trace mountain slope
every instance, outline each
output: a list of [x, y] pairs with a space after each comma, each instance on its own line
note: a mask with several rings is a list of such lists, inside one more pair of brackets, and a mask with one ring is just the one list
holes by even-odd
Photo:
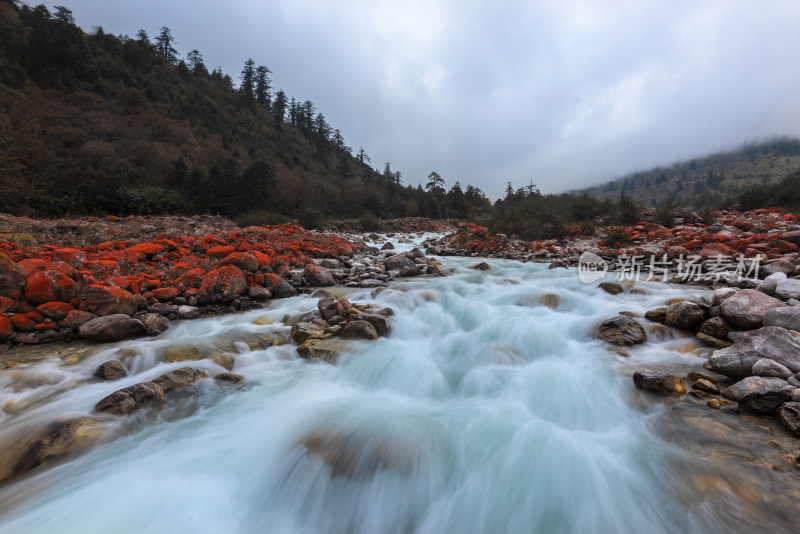
[[651, 170], [633, 173], [607, 183], [579, 191], [605, 198], [617, 197], [621, 191], [633, 197], [635, 201], [645, 206], [661, 206], [670, 199], [679, 205], [699, 210], [717, 207], [726, 200], [734, 199], [737, 194], [754, 185], [774, 183], [800, 170], [800, 140], [784, 137], [756, 143], [749, 143], [736, 150], [718, 153], [674, 164], [667, 167], [657, 167]]

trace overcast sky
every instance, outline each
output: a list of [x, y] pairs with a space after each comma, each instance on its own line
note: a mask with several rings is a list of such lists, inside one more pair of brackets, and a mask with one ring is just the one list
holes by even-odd
[[408, 184], [423, 183], [434, 169], [445, 178], [448, 188], [455, 180], [480, 186], [492, 200], [500, 196], [508, 180], [517, 188], [532, 181], [544, 192], [557, 192], [602, 182], [629, 172], [737, 146], [743, 142], [775, 135], [800, 135], [800, 0], [741, 1], [569, 0], [488, 1], [264, 0], [65, 0], [45, 5], [67, 5], [84, 31], [101, 25], [107, 33], [135, 35], [141, 27], [153, 37], [161, 26], [170, 27], [182, 57], [196, 47], [210, 69], [219, 66], [236, 80], [247, 57], [270, 68], [275, 86], [300, 100], [311, 100], [356, 151], [362, 145], [378, 169], [390, 162]]

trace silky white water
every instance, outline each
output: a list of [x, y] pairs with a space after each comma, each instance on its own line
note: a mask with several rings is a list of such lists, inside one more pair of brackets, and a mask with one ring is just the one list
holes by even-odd
[[[443, 258], [449, 277], [400, 281], [385, 289], [349, 292], [349, 300], [392, 307], [391, 336], [371, 342], [359, 342], [333, 366], [299, 359], [292, 344], [254, 351], [238, 343], [235, 372], [247, 377], [241, 388], [204, 380], [190, 393], [168, 401], [162, 411], [117, 418], [117, 437], [85, 453], [39, 469], [0, 489], [0, 533], [268, 532], [273, 533], [577, 533], [731, 531], [713, 508], [703, 508], [702, 495], [693, 494], [682, 471], [688, 453], [660, 438], [655, 430], [666, 409], [658, 405], [643, 406], [630, 378], [631, 368], [701, 362], [697, 356], [670, 349], [682, 340], [669, 333], [634, 350], [628, 359], [612, 354], [591, 335], [598, 322], [623, 310], [641, 313], [687, 291], [656, 283], [643, 285], [649, 294], [613, 297], [579, 280], [575, 271], [509, 261], [491, 261], [492, 272], [468, 270], [474, 260]], [[304, 296], [270, 303], [266, 310], [180, 323], [156, 339], [126, 341], [69, 367], [57, 360], [34, 364], [46, 385], [22, 390], [10, 389], [10, 378], [0, 377], [0, 401], [31, 402], [21, 414], [5, 415], [4, 426], [90, 414], [94, 403], [111, 392], [184, 365], [208, 369], [210, 376], [224, 370], [209, 360], [169, 365], [157, 358], [165, 346], [206, 344], [227, 335], [285, 330], [282, 318], [315, 309], [317, 298]], [[357, 476], [333, 476], [331, 467], [301, 443], [305, 436], [314, 433], [344, 437], [356, 457], [379, 452], [389, 464]], [[136, 348], [141, 355], [126, 363], [135, 374], [112, 383], [88, 380], [94, 369], [120, 347]], [[542, 293], [557, 293], [562, 300], [556, 310], [538, 304]], [[277, 323], [259, 326], [251, 322], [266, 315]]]

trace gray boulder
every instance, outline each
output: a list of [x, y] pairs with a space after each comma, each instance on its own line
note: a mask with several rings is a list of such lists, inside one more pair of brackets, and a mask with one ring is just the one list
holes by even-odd
[[752, 392], [744, 395], [738, 402], [738, 409], [743, 412], [759, 414], [760, 415], [773, 415], [781, 404], [791, 401], [791, 394], [790, 390], [781, 389], [783, 390], [760, 392]]
[[774, 308], [786, 306], [783, 302], [761, 292], [754, 290], [745, 289], [738, 292], [726, 299], [721, 304], [721, 309], [722, 317], [732, 324], [740, 328], [749, 329], [758, 328], [762, 326], [763, 318], [767, 311]]
[[752, 367], [759, 359], [766, 358], [772, 360], [786, 367], [794, 373], [800, 372], [800, 336], [780, 327], [768, 326], [753, 331], [745, 332], [732, 332], [727, 336], [734, 342], [732, 346], [714, 351], [708, 361], [711, 369], [725, 375], [738, 378], [753, 375]]
[[164, 316], [157, 313], [149, 313], [142, 316], [140, 320], [144, 326], [146, 334], [150, 336], [156, 336], [167, 330], [170, 326], [169, 320]]
[[800, 402], [786, 402], [778, 407], [776, 414], [780, 422], [791, 432], [797, 436], [800, 436]]
[[786, 279], [778, 282], [775, 291], [775, 295], [779, 298], [784, 300], [795, 299], [800, 299], [800, 279]]
[[387, 258], [384, 262], [384, 266], [387, 271], [392, 270], [397, 270], [402, 277], [412, 276], [416, 276], [420, 273], [415, 262], [404, 254], [398, 254]]
[[208, 374], [206, 371], [189, 367], [183, 367], [161, 375], [150, 382], [156, 384], [166, 393], [175, 389], [179, 389], [188, 386], [200, 379], [207, 378]]
[[724, 390], [723, 396], [732, 400], [737, 401], [747, 394], [755, 392], [760, 392], [777, 391], [785, 389], [791, 392], [794, 388], [785, 381], [779, 378], [750, 376], [730, 386]]
[[789, 306], [785, 307], [775, 308], [766, 312], [763, 322], [765, 326], [776, 326], [791, 330], [800, 331], [800, 307], [794, 306]]
[[774, 295], [776, 289], [779, 282], [786, 279], [787, 275], [782, 272], [777, 272], [768, 276], [757, 286], [757, 290], [770, 295]]
[[362, 339], [373, 340], [379, 337], [376, 328], [369, 322], [365, 320], [353, 320], [355, 321], [348, 322], [340, 332], [340, 337], [347, 339]]
[[101, 364], [96, 370], [93, 376], [107, 381], [117, 380], [127, 376], [127, 372], [120, 361], [116, 359], [112, 359]]
[[116, 341], [130, 337], [144, 335], [146, 331], [144, 324], [140, 321], [124, 314], [115, 314], [95, 318], [83, 323], [79, 328], [79, 336], [91, 341], [104, 342]]
[[794, 271], [795, 267], [792, 263], [786, 260], [781, 259], [762, 266], [761, 270], [764, 274], [768, 276], [777, 273], [791, 274]]
[[671, 395], [679, 395], [687, 392], [683, 379], [669, 374], [657, 372], [643, 371], [640, 370], [633, 373], [633, 380], [636, 388], [656, 393]]
[[752, 372], [754, 376], [771, 377], [777, 377], [785, 380], [792, 376], [792, 371], [779, 363], [769, 359], [763, 358], [757, 361], [756, 361], [752, 368]]

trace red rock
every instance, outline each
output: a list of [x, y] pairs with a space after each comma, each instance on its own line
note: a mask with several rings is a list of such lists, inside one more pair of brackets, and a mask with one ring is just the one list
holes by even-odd
[[701, 258], [706, 259], [715, 259], [720, 256], [724, 258], [730, 256], [731, 252], [730, 247], [720, 243], [707, 243], [703, 248], [698, 254]]
[[199, 287], [206, 273], [207, 272], [200, 268], [196, 268], [188, 271], [178, 278], [177, 281], [180, 284], [192, 287]]
[[75, 268], [80, 268], [83, 264], [86, 258], [85, 254], [80, 250], [73, 248], [60, 248], [52, 251], [52, 260], [64, 262]]
[[71, 278], [61, 273], [54, 271], [40, 271], [28, 277], [25, 282], [25, 300], [33, 304], [43, 304], [49, 302], [56, 301], [67, 302], [78, 296], [78, 287], [75, 281]]
[[71, 304], [60, 302], [50, 302], [37, 306], [36, 311], [45, 317], [57, 321], [63, 320], [74, 308]]
[[67, 315], [60, 323], [62, 326], [73, 329], [77, 329], [81, 325], [91, 319], [97, 317], [96, 315], [85, 311], [77, 310], [71, 310]]
[[26, 277], [31, 275], [37, 272], [46, 270], [46, 263], [44, 260], [36, 258], [31, 258], [27, 259], [24, 259], [16, 264], [26, 273]]
[[13, 336], [15, 331], [13, 323], [9, 317], [0, 314], [0, 340], [4, 340], [9, 339]]
[[668, 259], [673, 260], [683, 257], [685, 260], [692, 254], [689, 250], [683, 247], [678, 246], [674, 246], [668, 248], [666, 252]]
[[199, 303], [204, 304], [219, 302], [227, 302], [231, 301], [247, 292], [247, 282], [245, 277], [241, 270], [237, 267], [232, 265], [228, 265], [208, 272], [204, 278], [198, 293], [197, 298]]
[[87, 311], [94, 313], [100, 316], [120, 314], [131, 315], [137, 311], [138, 307], [134, 295], [127, 291], [118, 287], [106, 285], [91, 285], [85, 290], [84, 295]]
[[256, 272], [259, 268], [259, 260], [252, 252], [249, 251], [245, 252], [234, 252], [227, 255], [220, 261], [220, 265], [234, 265], [243, 271], [252, 272]]
[[166, 251], [166, 247], [162, 245], [150, 242], [145, 242], [128, 248], [127, 251], [130, 252], [139, 252], [145, 255], [146, 257], [151, 258], [156, 255], [162, 254]]
[[43, 332], [49, 330], [57, 330], [58, 326], [53, 321], [47, 320], [34, 326], [34, 331], [38, 333], [39, 332]]
[[162, 302], [172, 300], [180, 295], [181, 291], [175, 287], [168, 287], [164, 288], [160, 288], [152, 290], [152, 296], [158, 300]]
[[737, 236], [733, 233], [724, 229], [723, 231], [718, 232], [714, 235], [713, 240], [720, 242], [725, 242], [735, 240], [737, 239]]
[[210, 248], [206, 251], [206, 255], [213, 257], [219, 258], [223, 258], [236, 251], [235, 247], [226, 245], [218, 245]]
[[782, 240], [778, 240], [776, 244], [779, 251], [784, 254], [798, 251], [798, 245]]
[[19, 291], [22, 282], [28, 275], [25, 270], [16, 264], [4, 253], [0, 252], [0, 296], [5, 297], [9, 297], [15, 292]]
[[17, 314], [13, 314], [10, 318], [11, 321], [18, 331], [19, 330], [25, 332], [32, 332], [36, 324], [37, 323], [25, 314], [19, 313]]
[[693, 240], [685, 243], [681, 245], [687, 249], [691, 250], [702, 245], [703, 241], [696, 239]]
[[303, 275], [309, 285], [321, 287], [332, 286], [336, 284], [336, 282], [329, 270], [320, 266], [309, 264], [304, 267]]

